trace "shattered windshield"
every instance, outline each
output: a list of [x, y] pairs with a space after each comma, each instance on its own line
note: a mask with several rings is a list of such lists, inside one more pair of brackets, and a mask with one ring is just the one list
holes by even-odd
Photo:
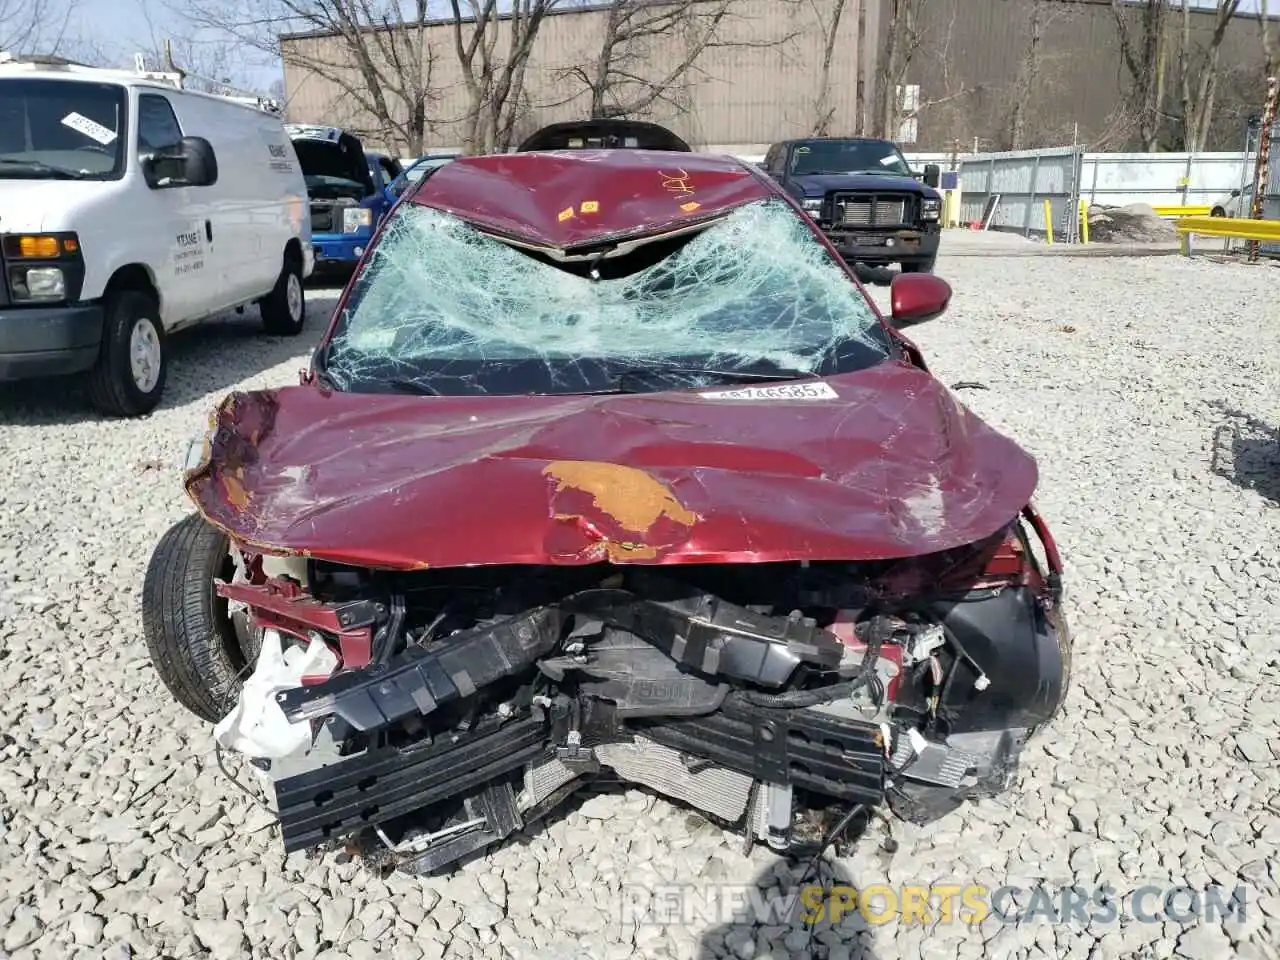
[[329, 343], [316, 360], [320, 375], [338, 389], [359, 392], [401, 390], [433, 394], [629, 392], [827, 375], [874, 365], [889, 355], [888, 333], [858, 288], [789, 205], [771, 199], [747, 205], [697, 231], [646, 240], [614, 256], [563, 263], [547, 251], [517, 248], [443, 212], [411, 204], [401, 205], [391, 217], [356, 282]]
[[845, 174], [860, 174], [871, 173], [909, 177], [913, 176], [911, 169], [897, 148], [889, 142], [872, 140], [830, 140], [798, 144], [792, 149], [791, 170], [792, 175]]

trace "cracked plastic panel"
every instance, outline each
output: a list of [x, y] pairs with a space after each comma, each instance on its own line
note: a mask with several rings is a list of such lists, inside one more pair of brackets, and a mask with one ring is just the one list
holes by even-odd
[[326, 375], [340, 390], [383, 378], [439, 374], [456, 376], [474, 391], [485, 392], [476, 374], [489, 364], [543, 364], [553, 390], [593, 380], [577, 368], [580, 363], [646, 367], [689, 364], [724, 370], [788, 370], [809, 374], [821, 372], [837, 345], [847, 345], [859, 354], [858, 366], [870, 366], [889, 355], [885, 329], [859, 290], [794, 210], [778, 200], [752, 202], [695, 231], [624, 244], [598, 260], [570, 259], [555, 251], [517, 248], [441, 211], [412, 205], [402, 206], [385, 228], [338, 323], [325, 363]]

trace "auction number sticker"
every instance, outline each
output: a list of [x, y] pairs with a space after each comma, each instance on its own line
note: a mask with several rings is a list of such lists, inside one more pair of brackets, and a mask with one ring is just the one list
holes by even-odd
[[794, 383], [763, 386], [754, 386], [722, 391], [703, 392], [698, 395], [704, 399], [725, 400], [812, 400], [835, 399], [839, 397], [831, 386], [825, 383]]
[[117, 136], [116, 132], [76, 112], [72, 112], [62, 118], [61, 123], [66, 126], [83, 134], [104, 146], [113, 142]]

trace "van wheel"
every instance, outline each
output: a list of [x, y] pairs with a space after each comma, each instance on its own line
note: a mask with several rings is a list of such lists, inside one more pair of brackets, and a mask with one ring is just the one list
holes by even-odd
[[215, 725], [234, 708], [246, 675], [258, 657], [253, 638], [245, 636], [230, 613], [228, 601], [218, 596], [214, 588], [215, 577], [230, 582], [235, 572], [228, 537], [198, 514], [192, 514], [171, 527], [156, 545], [144, 577], [142, 596], [143, 631], [152, 665], [174, 699], [197, 717]]
[[88, 395], [91, 403], [99, 412], [111, 416], [140, 416], [150, 412], [157, 406], [162, 395], [167, 373], [167, 359], [165, 338], [157, 304], [151, 296], [137, 290], [120, 290], [107, 295], [104, 306], [104, 326], [98, 359], [89, 374]]
[[283, 269], [272, 292], [260, 302], [260, 311], [265, 331], [270, 335], [297, 336], [303, 330], [306, 310], [301, 265], [293, 255], [288, 254]]

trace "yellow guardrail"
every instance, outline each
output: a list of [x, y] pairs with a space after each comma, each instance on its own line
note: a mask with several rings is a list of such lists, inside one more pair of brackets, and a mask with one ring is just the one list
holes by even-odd
[[1203, 216], [1189, 216], [1180, 218], [1176, 226], [1182, 255], [1190, 256], [1190, 236], [1238, 239], [1265, 242], [1280, 242], [1280, 220], [1258, 220]]
[[1207, 217], [1213, 208], [1207, 205], [1205, 206], [1154, 206], [1153, 209], [1156, 214], [1161, 217], [1183, 218], [1188, 217]]

